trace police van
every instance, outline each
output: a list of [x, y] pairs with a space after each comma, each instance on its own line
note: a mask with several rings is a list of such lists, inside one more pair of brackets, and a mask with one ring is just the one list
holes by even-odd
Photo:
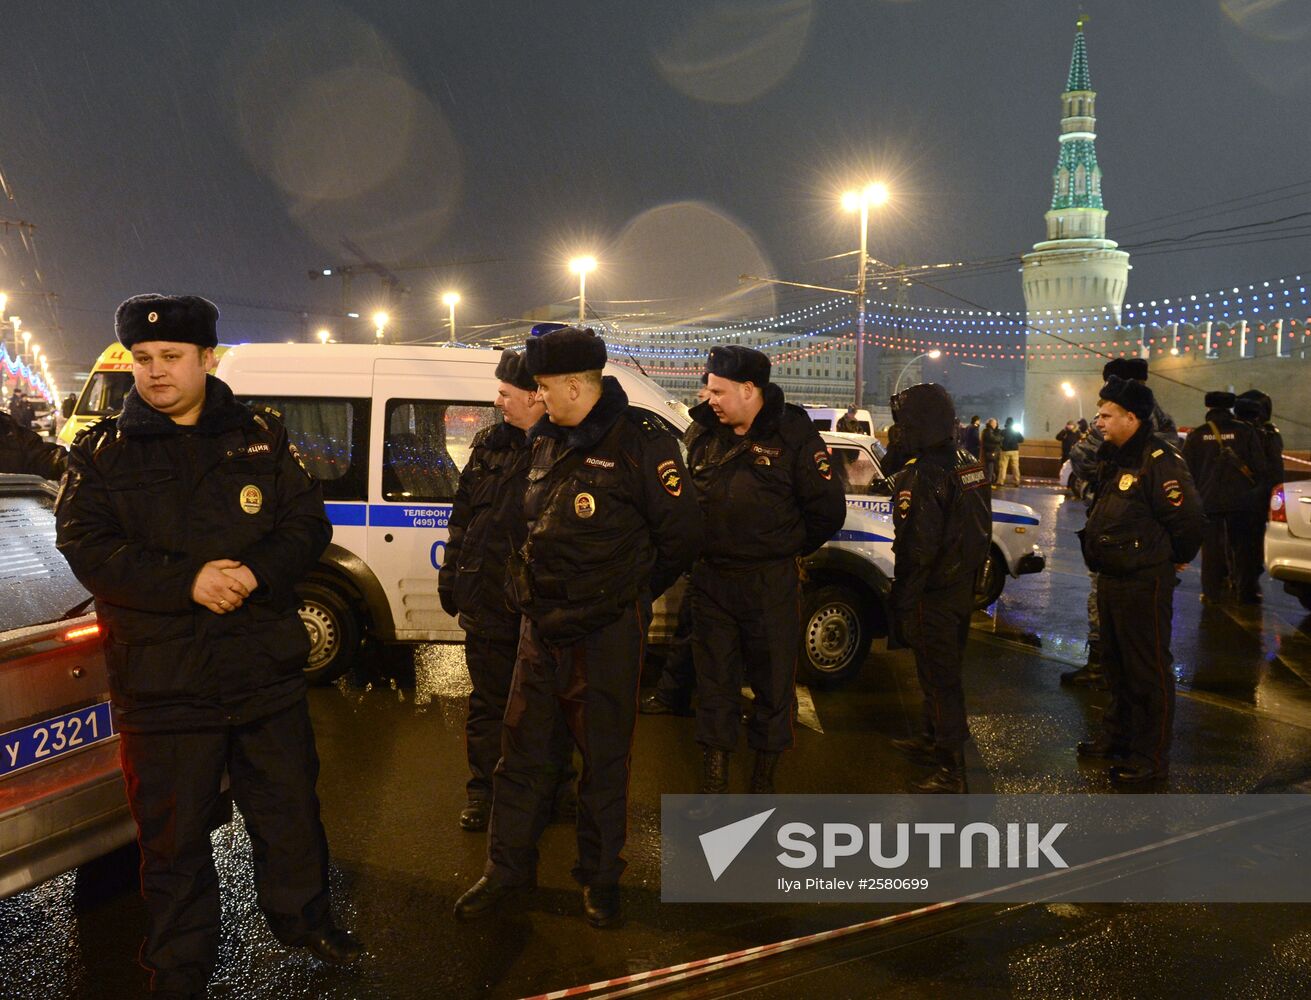
[[[305, 466], [321, 481], [334, 536], [319, 566], [301, 586], [301, 615], [312, 640], [307, 674], [312, 680], [329, 681], [349, 669], [366, 634], [385, 643], [460, 641], [464, 633], [438, 600], [437, 572], [443, 561], [452, 501], [476, 433], [501, 419], [493, 406], [499, 351], [454, 346], [319, 344], [244, 344], [229, 349], [215, 371], [244, 402], [271, 406], [280, 413]], [[891, 580], [891, 524], [871, 502], [868, 484], [849, 500], [847, 521], [838, 538], [810, 558], [804, 595], [802, 672], [813, 681], [837, 681], [857, 672], [874, 637], [887, 634], [886, 600]], [[638, 371], [611, 363], [605, 371], [619, 379], [631, 402], [680, 435], [690, 423], [687, 407]], [[679, 594], [672, 590], [654, 608], [650, 639], [657, 643], [673, 635]], [[867, 470], [844, 455], [840, 473], [860, 479]], [[849, 434], [834, 434], [829, 446], [860, 447]]]

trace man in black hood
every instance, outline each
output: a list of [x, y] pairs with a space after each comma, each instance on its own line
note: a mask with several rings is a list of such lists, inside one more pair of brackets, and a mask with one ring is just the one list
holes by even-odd
[[[1254, 502], [1251, 511], [1243, 518], [1244, 530], [1251, 538], [1243, 548], [1249, 561], [1244, 576], [1257, 582], [1264, 570], [1263, 549], [1265, 527], [1269, 513], [1269, 499], [1272, 491], [1285, 480], [1282, 434], [1272, 420], [1272, 399], [1260, 390], [1253, 389], [1240, 394], [1235, 401], [1234, 413], [1237, 418], [1252, 425], [1257, 431], [1263, 446], [1265, 474], [1261, 489], [1259, 506]], [[1260, 594], [1258, 585], [1254, 594]]]
[[892, 409], [902, 445], [910, 457], [892, 481], [895, 567], [892, 595], [896, 637], [914, 652], [918, 677], [924, 697], [921, 730], [917, 736], [892, 741], [895, 747], [918, 761], [936, 766], [926, 779], [911, 784], [914, 792], [945, 793], [967, 792], [963, 748], [969, 736], [961, 677], [976, 578], [991, 546], [991, 505], [988, 475], [976, 456], [955, 446], [955, 405], [945, 389], [932, 383], [912, 386], [893, 398]]
[[1269, 498], [1265, 445], [1257, 428], [1236, 418], [1232, 410], [1237, 399], [1232, 392], [1215, 391], [1205, 394], [1206, 415], [1203, 423], [1189, 433], [1182, 452], [1203, 501], [1207, 518], [1206, 535], [1202, 545], [1202, 600], [1211, 603], [1223, 601], [1232, 592], [1242, 603], [1257, 603], [1261, 597], [1257, 578], [1261, 564], [1262, 534], [1253, 528], [1256, 515], [1264, 515]]

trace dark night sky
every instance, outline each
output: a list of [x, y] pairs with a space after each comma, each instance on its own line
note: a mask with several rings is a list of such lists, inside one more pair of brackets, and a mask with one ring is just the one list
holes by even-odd
[[[352, 260], [339, 243], [346, 236], [384, 262], [496, 257], [501, 263], [402, 274], [414, 291], [402, 308], [401, 337], [425, 336], [442, 321], [436, 293], [449, 286], [464, 292], [459, 324], [486, 323], [577, 292], [561, 262], [578, 249], [595, 250], [604, 267], [588, 284], [594, 300], [660, 299], [653, 309], [768, 315], [768, 300], [741, 296], [734, 279], [744, 269], [822, 283], [848, 281], [843, 264], [822, 258], [855, 248], [856, 223], [835, 206], [841, 188], [865, 176], [887, 179], [895, 202], [873, 218], [871, 253], [890, 261], [974, 260], [1022, 251], [1041, 238], [1057, 147], [1059, 108], [1079, 6], [1064, 0], [710, 0], [698, 2], [233, 2], [100, 2], [12, 4], [6, 13], [0, 168], [17, 199], [0, 212], [36, 222], [45, 287], [60, 294], [64, 344], [47, 337], [52, 354], [87, 361], [110, 339], [114, 304], [140, 290], [196, 291], [223, 307], [223, 340], [290, 338], [301, 331], [296, 315], [241, 306], [241, 302], [338, 309], [338, 284], [306, 279], [307, 268]], [[1231, 214], [1118, 231], [1132, 224], [1308, 179], [1311, 3], [1244, 0], [1089, 0], [1088, 38], [1110, 237], [1130, 242], [1285, 215], [1311, 208], [1311, 183], [1269, 206], [1244, 202]], [[1135, 259], [1128, 298], [1134, 301], [1296, 272], [1307, 262], [1306, 238]], [[1011, 270], [942, 286], [989, 309], [1021, 307], [1018, 274]], [[34, 287], [30, 260], [13, 234], [3, 239], [0, 288]], [[51, 323], [36, 303], [16, 298], [10, 308], [39, 330]], [[947, 306], [953, 301], [917, 288], [913, 302]], [[375, 283], [360, 280], [356, 305], [368, 310]]]

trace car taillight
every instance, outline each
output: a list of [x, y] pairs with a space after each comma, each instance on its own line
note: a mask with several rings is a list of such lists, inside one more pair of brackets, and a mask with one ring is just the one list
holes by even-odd
[[1285, 507], [1285, 496], [1282, 484], [1272, 489], [1270, 500], [1270, 522], [1287, 523], [1287, 519]]
[[65, 632], [60, 638], [66, 642], [74, 642], [89, 639], [98, 636], [100, 632], [100, 626], [97, 624], [93, 624], [76, 628]]

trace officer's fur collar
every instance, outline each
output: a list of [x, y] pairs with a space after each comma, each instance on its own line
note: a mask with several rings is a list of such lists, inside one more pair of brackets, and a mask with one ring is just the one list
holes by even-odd
[[499, 423], [491, 427], [479, 443], [490, 449], [499, 450], [506, 448], [519, 447], [524, 445], [526, 438], [525, 431], [503, 420]]
[[551, 422], [548, 415], [544, 415], [528, 432], [528, 440], [530, 444], [539, 436], [553, 437], [561, 441], [565, 448], [587, 450], [595, 446], [609, 431], [628, 408], [629, 400], [618, 380], [611, 376], [604, 376], [602, 382], [601, 396], [586, 417], [575, 427], [562, 427]]
[[[239, 427], [249, 419], [250, 411], [236, 400], [227, 384], [212, 375], [207, 375], [205, 403], [195, 429], [201, 434], [216, 434]], [[179, 433], [181, 429], [171, 418], [150, 406], [139, 395], [134, 385], [125, 395], [122, 411], [117, 422], [118, 430], [125, 435], [141, 435]]]
[[[785, 401], [783, 391], [775, 383], [768, 383], [762, 390], [763, 400], [762, 407], [745, 436], [750, 439], [759, 439], [770, 435], [777, 429], [785, 410]], [[721, 426], [719, 419], [707, 400], [698, 404], [690, 410], [689, 414], [696, 423], [708, 429], [715, 429]]]

